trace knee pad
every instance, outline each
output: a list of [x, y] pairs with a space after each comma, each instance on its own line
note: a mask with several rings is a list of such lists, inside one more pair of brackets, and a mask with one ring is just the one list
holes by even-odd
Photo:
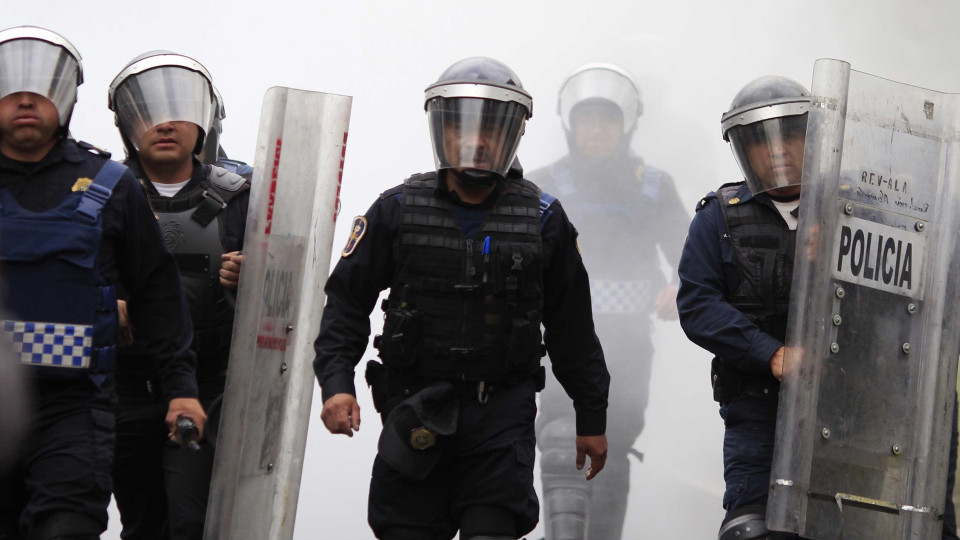
[[44, 517], [37, 528], [30, 536], [30, 540], [99, 540], [101, 534], [105, 528], [99, 521], [94, 518], [81, 513], [61, 511], [51, 513]]
[[516, 540], [516, 520], [514, 515], [506, 510], [492, 506], [472, 506], [465, 509], [460, 521], [460, 537], [466, 540]]

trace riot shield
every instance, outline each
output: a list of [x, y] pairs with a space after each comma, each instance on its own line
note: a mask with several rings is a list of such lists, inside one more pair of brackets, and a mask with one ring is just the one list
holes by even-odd
[[815, 66], [802, 177], [803, 190], [794, 277], [767, 518], [769, 527], [819, 539], [899, 539], [940, 538], [960, 332], [956, 240], [960, 202], [959, 97], [905, 85], [851, 70], [846, 62], [820, 59]]
[[268, 90], [263, 104], [245, 237], [244, 260], [237, 298], [235, 323], [204, 536], [207, 540], [233, 539], [287, 539], [292, 538], [313, 388], [313, 341], [317, 335], [324, 297], [323, 288], [329, 268], [352, 97], [275, 87]]

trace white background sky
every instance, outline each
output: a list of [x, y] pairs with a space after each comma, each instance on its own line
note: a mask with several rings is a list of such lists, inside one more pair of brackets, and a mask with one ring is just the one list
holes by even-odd
[[[701, 195], [740, 176], [728, 148], [719, 135], [719, 118], [740, 86], [767, 73], [791, 76], [809, 87], [814, 60], [823, 56], [848, 60], [854, 69], [942, 91], [960, 92], [960, 3], [952, 1], [826, 0], [676, 0], [564, 1], [523, 0], [474, 2], [324, 2], [171, 0], [163, 2], [96, 0], [89, 2], [0, 0], [0, 27], [30, 24], [47, 27], [71, 39], [83, 56], [85, 77], [72, 125], [73, 135], [122, 155], [122, 146], [106, 102], [107, 84], [133, 56], [152, 49], [167, 49], [194, 57], [209, 69], [227, 104], [223, 143], [230, 156], [253, 163], [261, 99], [267, 87], [278, 85], [352, 95], [354, 101], [342, 192], [343, 208], [334, 248], [343, 245], [351, 216], [363, 213], [374, 197], [411, 173], [433, 168], [422, 103], [422, 90], [455, 60], [474, 55], [492, 56], [512, 66], [534, 98], [534, 112], [518, 154], [529, 170], [562, 156], [566, 148], [555, 109], [557, 87], [569, 72], [586, 62], [614, 62], [631, 71], [643, 89], [645, 106], [634, 145], [647, 162], [671, 173], [690, 212]], [[676, 324], [658, 323], [651, 398], [646, 427], [636, 446], [647, 458], [635, 469], [625, 538], [711, 538], [722, 519], [722, 425], [709, 391], [709, 355], [686, 341]], [[333, 437], [322, 430], [316, 398], [310, 430], [295, 538], [372, 539], [365, 522], [366, 492], [379, 426], [364, 385], [358, 381], [365, 422], [357, 438]], [[118, 539], [119, 524], [114, 518], [105, 539]]]

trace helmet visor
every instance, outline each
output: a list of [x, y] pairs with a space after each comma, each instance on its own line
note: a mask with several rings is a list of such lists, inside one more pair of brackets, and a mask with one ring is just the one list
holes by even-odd
[[775, 190], [792, 191], [784, 189], [800, 185], [802, 171], [807, 115], [805, 114], [772, 118], [749, 124], [734, 126], [728, 134], [733, 152], [750, 190], [754, 194]]
[[638, 88], [630, 78], [624, 74], [605, 68], [596, 68], [582, 71], [569, 78], [561, 89], [558, 104], [559, 112], [565, 129], [570, 130], [572, 126], [571, 112], [580, 104], [592, 100], [606, 100], [619, 108], [623, 115], [623, 132], [626, 133], [633, 129], [641, 110], [640, 95]]
[[437, 98], [427, 102], [427, 115], [434, 151], [436, 170], [449, 168], [482, 170], [505, 176], [515, 157], [528, 113], [527, 108], [516, 102], [477, 98]]
[[118, 87], [114, 96], [114, 103], [119, 128], [138, 151], [141, 138], [148, 131], [158, 125], [169, 121], [184, 121], [194, 123], [205, 133], [209, 133], [215, 103], [208, 79], [198, 72], [174, 66], [163, 66], [139, 73], [128, 78]]
[[34, 39], [16, 39], [0, 44], [0, 98], [19, 92], [30, 92], [43, 96], [52, 102], [58, 111], [60, 126], [66, 125], [76, 101], [80, 67], [76, 59], [64, 48], [45, 41]]

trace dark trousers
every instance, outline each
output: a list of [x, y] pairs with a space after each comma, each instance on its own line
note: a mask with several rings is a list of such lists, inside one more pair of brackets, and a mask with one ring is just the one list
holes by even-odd
[[184, 449], [168, 440], [165, 423], [166, 405], [158, 395], [148, 391], [144, 383], [143, 391], [133, 392], [129, 389], [122, 389], [118, 405], [116, 457], [113, 471], [114, 481], [114, 493], [123, 526], [121, 537], [126, 540], [202, 539], [206, 507], [214, 455], [214, 449], [201, 440], [199, 451]]
[[407, 478], [391, 467], [378, 455], [374, 463], [369, 495], [368, 522], [378, 538], [385, 540], [431, 540], [452, 539], [460, 526], [461, 519], [468, 508], [482, 506], [499, 508], [513, 515], [517, 537], [531, 531], [539, 519], [539, 506], [533, 484], [533, 468], [535, 456], [534, 420], [536, 415], [535, 385], [532, 381], [509, 387], [494, 388], [486, 404], [479, 404], [475, 394], [464, 393], [461, 399], [457, 433], [443, 438], [440, 461], [424, 480], [417, 481]]
[[107, 528], [107, 515], [111, 486], [110, 470], [114, 444], [113, 383], [108, 375], [56, 381], [32, 380], [33, 398], [29, 430], [20, 451], [18, 461], [0, 477], [0, 538], [7, 540], [23, 538], [36, 539], [50, 538], [61, 533], [69, 533], [79, 538], [95, 538]]
[[[720, 413], [725, 422], [724, 452], [724, 476], [726, 484], [723, 505], [728, 514], [738, 507], [753, 504], [766, 505], [768, 494], [774, 446], [777, 410], [777, 401], [750, 398], [737, 401], [721, 406]], [[955, 405], [950, 453], [950, 461], [944, 510], [943, 540], [957, 539], [957, 526], [952, 496], [954, 486], [958, 444], [957, 421], [957, 409]]]

